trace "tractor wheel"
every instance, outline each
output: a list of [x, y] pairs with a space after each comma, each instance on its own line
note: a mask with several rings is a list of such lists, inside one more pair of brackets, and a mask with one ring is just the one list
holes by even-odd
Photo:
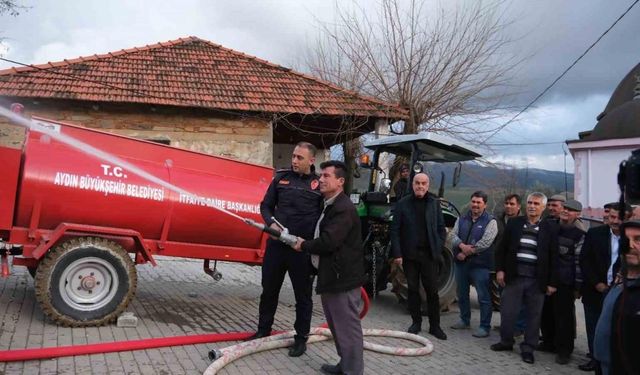
[[98, 326], [112, 322], [127, 306], [135, 294], [137, 283], [137, 276], [135, 266], [128, 253], [116, 243], [101, 238], [86, 237], [68, 240], [50, 251], [40, 262], [35, 278], [36, 297], [44, 313], [58, 324], [71, 327]]
[[[444, 261], [443, 267], [440, 270], [438, 278], [438, 292], [441, 311], [447, 311], [456, 298], [456, 287], [454, 271], [454, 266], [453, 253], [446, 245], [442, 250]], [[408, 301], [408, 292], [406, 278], [402, 268], [392, 263], [389, 279], [390, 277], [393, 287], [392, 292], [396, 294], [399, 302]], [[420, 287], [420, 294], [423, 306], [422, 307], [423, 311], [426, 311], [426, 295], [423, 287]]]
[[496, 273], [492, 271], [490, 279], [490, 287], [491, 299], [493, 311], [500, 311], [501, 301], [501, 288], [498, 284], [496, 280]]
[[451, 304], [456, 300], [457, 296], [456, 284], [455, 280], [454, 259], [453, 253], [448, 246], [444, 246], [442, 253], [443, 259], [444, 261], [438, 277], [438, 292], [441, 311], [448, 311]]

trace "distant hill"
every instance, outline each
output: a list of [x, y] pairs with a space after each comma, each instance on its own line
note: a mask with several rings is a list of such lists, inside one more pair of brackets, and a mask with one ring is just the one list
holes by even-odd
[[567, 187], [565, 190], [565, 176], [563, 172], [535, 169], [501, 168], [485, 166], [474, 163], [463, 163], [462, 171], [459, 184], [453, 189], [452, 184], [452, 178], [455, 164], [431, 164], [427, 168], [432, 180], [430, 191], [437, 194], [440, 186], [441, 172], [445, 171], [445, 190], [444, 197], [452, 202], [461, 210], [466, 210], [470, 195], [477, 190], [484, 190], [489, 196], [488, 209], [492, 212], [500, 212], [502, 208], [502, 199], [507, 194], [516, 193], [522, 195], [534, 191], [539, 191], [549, 196], [568, 191], [571, 198], [573, 193], [573, 174], [566, 174]]
[[[526, 169], [522, 168], [511, 168], [505, 169], [480, 165], [475, 163], [463, 163], [462, 171], [460, 181], [458, 187], [462, 188], [485, 189], [516, 190], [520, 191], [524, 190], [528, 191], [535, 187], [540, 188], [544, 187], [554, 193], [564, 192], [566, 190], [572, 193], [573, 189], [574, 178], [573, 173], [567, 173], [566, 178], [566, 188], [565, 185], [565, 176], [564, 172], [546, 170], [531, 168]], [[445, 171], [447, 189], [451, 188], [453, 172], [456, 165], [452, 163], [440, 164], [432, 163], [427, 168], [429, 173], [433, 181], [431, 184], [439, 186], [441, 172]]]

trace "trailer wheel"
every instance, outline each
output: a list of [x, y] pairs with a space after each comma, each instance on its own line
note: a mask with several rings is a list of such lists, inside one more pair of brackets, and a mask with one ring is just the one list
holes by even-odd
[[72, 327], [99, 326], [112, 322], [127, 306], [135, 294], [137, 283], [137, 276], [135, 266], [129, 255], [122, 247], [111, 241], [99, 238], [85, 237], [70, 240], [58, 246], [47, 254], [40, 263], [35, 278], [36, 297], [46, 315], [59, 324]]

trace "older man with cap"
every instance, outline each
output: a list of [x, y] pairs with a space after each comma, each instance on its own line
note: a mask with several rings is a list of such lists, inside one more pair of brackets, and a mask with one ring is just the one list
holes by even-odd
[[545, 216], [546, 218], [553, 219], [559, 222], [560, 214], [563, 210], [563, 206], [566, 200], [566, 197], [560, 194], [556, 194], [551, 196], [548, 200], [546, 205]]
[[582, 276], [579, 261], [579, 257], [584, 239], [585, 232], [576, 225], [578, 216], [582, 210], [581, 203], [573, 199], [565, 202], [564, 207], [560, 215], [560, 230], [558, 234], [558, 242], [559, 248], [554, 268], [555, 277], [557, 284], [557, 292], [546, 298], [541, 326], [543, 340], [538, 349], [542, 351], [556, 352], [556, 362], [560, 364], [567, 364], [574, 349], [574, 338], [576, 334], [575, 300], [582, 283]]

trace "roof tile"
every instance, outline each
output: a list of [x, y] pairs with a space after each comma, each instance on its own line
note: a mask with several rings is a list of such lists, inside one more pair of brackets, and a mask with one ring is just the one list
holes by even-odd
[[346, 90], [335, 85], [252, 56], [247, 55], [195, 37], [189, 37], [166, 42], [96, 55], [26, 67], [14, 67], [0, 71], [0, 95], [27, 97], [54, 98], [110, 102], [142, 103], [232, 110], [330, 115], [350, 115], [389, 118], [406, 118], [407, 112], [398, 106]]

